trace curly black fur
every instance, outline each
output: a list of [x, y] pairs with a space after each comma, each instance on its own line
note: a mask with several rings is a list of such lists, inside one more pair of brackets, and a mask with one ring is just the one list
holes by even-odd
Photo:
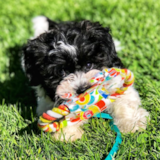
[[[47, 95], [53, 100], [55, 99], [55, 92], [58, 85], [64, 77], [68, 75], [77, 71], [87, 72], [91, 69], [97, 69], [101, 70], [104, 66], [109, 67], [124, 67], [121, 61], [117, 56], [114, 45], [113, 40], [109, 32], [109, 28], [105, 28], [101, 26], [98, 22], [94, 23], [86, 20], [79, 22], [73, 22], [57, 23], [52, 21], [48, 18], [49, 26], [49, 31], [42, 34], [33, 40], [29, 40], [23, 49], [23, 54], [25, 70], [31, 84], [33, 86], [41, 85], [44, 89]], [[63, 45], [68, 45], [73, 49], [67, 50], [60, 46]]]

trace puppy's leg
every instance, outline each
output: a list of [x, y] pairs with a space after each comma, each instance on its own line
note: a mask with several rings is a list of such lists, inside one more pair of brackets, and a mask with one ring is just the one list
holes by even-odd
[[118, 98], [116, 100], [113, 105], [111, 112], [112, 117], [113, 115], [114, 123], [117, 125], [121, 132], [127, 133], [128, 132], [134, 132], [137, 130], [141, 130], [146, 129], [147, 122], [147, 118], [149, 115], [149, 113], [144, 109], [139, 107], [140, 104], [141, 106], [140, 98], [137, 91], [132, 87], [129, 87], [127, 91], [122, 95]]
[[82, 128], [81, 127], [83, 124], [87, 122], [88, 121], [82, 121], [72, 126], [68, 126], [64, 128], [60, 131], [57, 132], [53, 134], [53, 138], [57, 140], [64, 141], [74, 141], [81, 138], [84, 132]]
[[52, 109], [54, 106], [55, 105], [53, 101], [46, 95], [44, 90], [43, 87], [39, 86], [34, 87], [32, 88], [35, 89], [37, 97], [37, 108], [36, 110], [37, 116], [40, 116], [44, 113], [42, 112], [46, 112], [48, 110]]
[[51, 110], [53, 108], [54, 104], [50, 99], [49, 97], [38, 97], [37, 100], [38, 105], [36, 111], [37, 115], [40, 116], [45, 112], [48, 110]]

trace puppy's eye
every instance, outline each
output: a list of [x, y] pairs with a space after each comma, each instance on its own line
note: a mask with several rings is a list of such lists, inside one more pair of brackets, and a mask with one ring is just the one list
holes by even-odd
[[58, 71], [58, 75], [62, 77], [64, 77], [66, 74], [64, 70], [65, 69], [59, 69]]
[[93, 63], [87, 63], [86, 69], [87, 68], [88, 69], [92, 69], [93, 67]]

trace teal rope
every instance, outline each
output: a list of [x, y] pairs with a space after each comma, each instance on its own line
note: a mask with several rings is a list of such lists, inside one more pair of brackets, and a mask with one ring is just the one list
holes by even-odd
[[[116, 132], [117, 134], [115, 142], [107, 157], [106, 156], [105, 160], [112, 160], [112, 158], [117, 151], [118, 151], [119, 147], [120, 143], [121, 145], [122, 139], [121, 134], [117, 126], [115, 124], [114, 126], [113, 120], [111, 120], [110, 125], [112, 130]], [[93, 117], [101, 118], [110, 119], [114, 119], [108, 114], [104, 113], [100, 113], [96, 115]]]

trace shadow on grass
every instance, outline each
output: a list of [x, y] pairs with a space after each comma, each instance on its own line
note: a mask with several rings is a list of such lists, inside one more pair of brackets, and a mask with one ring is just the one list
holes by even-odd
[[[24, 119], [25, 120], [34, 120], [32, 119], [36, 117], [35, 109], [36, 111], [36, 98], [34, 92], [29, 85], [28, 81], [25, 75], [22, 70], [21, 65], [20, 58], [21, 60], [21, 52], [22, 46], [17, 46], [19, 45], [6, 49], [6, 53], [9, 58], [9, 65], [4, 72], [9, 75], [9, 78], [3, 82], [0, 82], [0, 102], [1, 104], [3, 100], [7, 105], [12, 104], [16, 104], [17, 108], [18, 106], [18, 111]], [[36, 122], [32, 122], [34, 123], [28, 125], [28, 127], [24, 128], [21, 132], [26, 130], [30, 132], [35, 128], [37, 131], [37, 123], [35, 127], [35, 124]]]

